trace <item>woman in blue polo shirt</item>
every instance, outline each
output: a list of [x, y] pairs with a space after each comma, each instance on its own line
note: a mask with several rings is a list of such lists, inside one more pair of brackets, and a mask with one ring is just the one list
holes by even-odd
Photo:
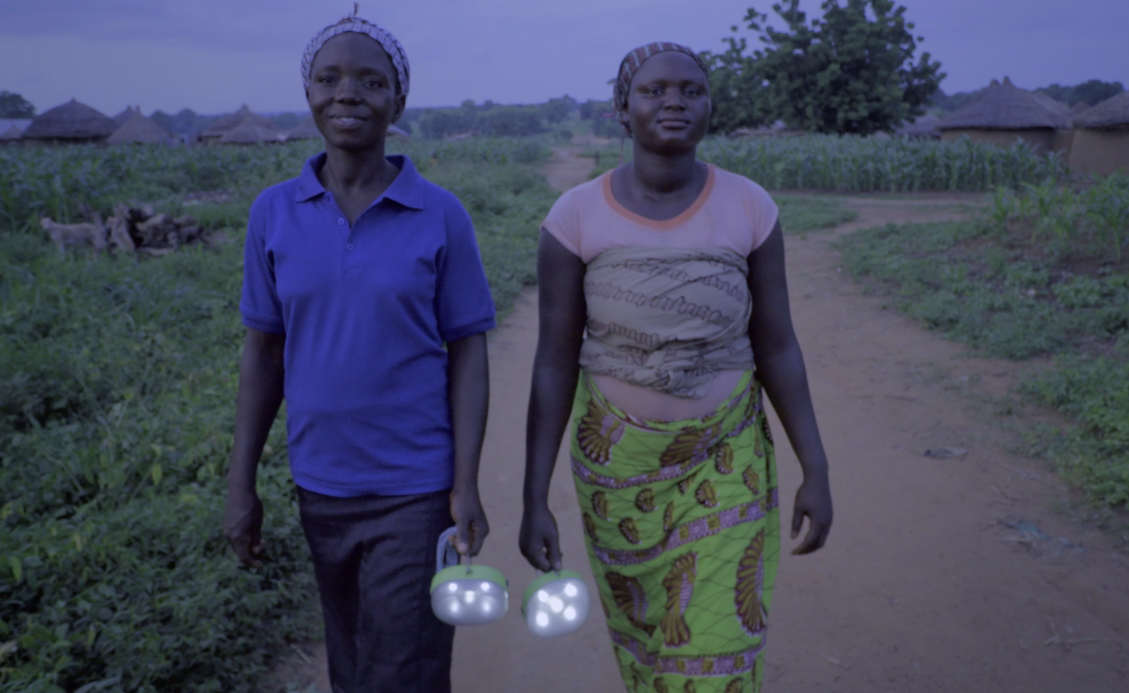
[[459, 552], [475, 556], [489, 530], [477, 490], [477, 471], [489, 400], [485, 332], [495, 327], [494, 308], [468, 214], [453, 195], [423, 179], [406, 156], [385, 156], [386, 129], [403, 113], [409, 88], [408, 62], [401, 45], [388, 32], [354, 15], [320, 32], [308, 46], [301, 66], [309, 107], [327, 150], [307, 161], [299, 177], [265, 190], [253, 205], [249, 221], [241, 312], [246, 327], [224, 527], [226, 536], [245, 565], [260, 564], [262, 505], [255, 491], [256, 469], [267, 434], [284, 398], [287, 403], [289, 455], [323, 606], [333, 691], [448, 692], [453, 629], [432, 616], [427, 592], [439, 534], [454, 522]]

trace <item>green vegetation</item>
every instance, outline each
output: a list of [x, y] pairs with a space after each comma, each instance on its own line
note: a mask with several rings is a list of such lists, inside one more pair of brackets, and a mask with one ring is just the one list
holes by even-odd
[[1056, 408], [1075, 421], [1067, 432], [1043, 429], [1034, 446], [1101, 505], [1112, 507], [1129, 504], [1129, 273], [1124, 255], [1129, 238], [1129, 177], [1111, 177], [1088, 191], [1074, 192], [1049, 185], [1027, 186], [1021, 195], [1000, 189], [980, 219], [954, 223], [894, 225], [857, 232], [839, 241], [845, 268], [877, 289], [889, 292], [903, 311], [949, 337], [983, 349], [986, 354], [1016, 360], [1053, 355], [1053, 364], [1030, 378], [1019, 388], [1031, 401]]
[[36, 114], [35, 106], [22, 97], [22, 95], [4, 90], [0, 92], [0, 118], [9, 119], [27, 119], [34, 118]]
[[708, 139], [698, 148], [701, 158], [751, 178], [770, 190], [816, 189], [849, 192], [988, 191], [998, 186], [1016, 187], [1024, 183], [1061, 179], [1067, 170], [1060, 156], [1041, 156], [1028, 145], [1021, 143], [1005, 148], [964, 139], [956, 142], [806, 135], [802, 136], [742, 140]]
[[905, 8], [889, 0], [823, 0], [820, 15], [811, 20], [800, 8], [800, 0], [785, 0], [771, 6], [786, 29], [780, 30], [765, 22], [768, 16], [750, 7], [742, 21], [756, 34], [761, 48], [746, 54], [747, 39], [734, 36], [725, 39], [729, 49], [719, 55], [704, 54], [712, 65], [711, 86], [714, 108], [711, 126], [715, 132], [730, 132], [741, 127], [756, 127], [780, 119], [797, 129], [809, 132], [867, 135], [892, 129], [911, 116], [920, 115], [945, 76], [928, 52], [918, 55], [913, 23], [904, 21]]
[[[311, 610], [315, 592], [288, 467], [282, 422], [271, 432], [258, 487], [266, 508], [267, 560], [263, 570], [240, 570], [220, 530], [242, 331], [239, 314], [243, 230], [250, 203], [260, 188], [296, 174], [312, 145], [245, 149], [63, 148], [0, 152], [1, 224], [13, 231], [0, 235], [0, 602], [0, 693], [86, 691], [251, 691], [284, 642], [317, 637]], [[495, 299], [503, 310], [533, 271], [538, 223], [555, 197], [533, 165], [545, 154], [539, 142], [477, 141], [407, 145], [424, 174], [458, 194], [474, 218]], [[191, 247], [159, 260], [55, 252], [30, 222], [45, 211], [71, 220], [81, 202], [104, 212], [112, 202], [135, 196], [169, 211], [182, 209], [186, 192], [231, 190], [230, 199], [218, 205], [192, 205], [191, 213], [233, 240], [213, 249]]]
[[[108, 215], [114, 203], [132, 198], [156, 204], [176, 201], [191, 193], [219, 191], [252, 192], [295, 175], [306, 158], [321, 149], [317, 140], [255, 147], [231, 147], [209, 146], [161, 148], [141, 145], [112, 147], [86, 146], [0, 149], [0, 229], [39, 233], [38, 218], [45, 215], [63, 223], [77, 221], [82, 204]], [[460, 162], [475, 164], [532, 164], [547, 156], [547, 148], [537, 139], [476, 138], [455, 142], [428, 142], [390, 143], [390, 151], [407, 153], [422, 172], [435, 163]]]
[[845, 207], [842, 200], [823, 196], [806, 196], [800, 197], [778, 196], [774, 198], [779, 210], [779, 219], [783, 232], [805, 234], [811, 231], [826, 230], [854, 220], [858, 217], [858, 213]]

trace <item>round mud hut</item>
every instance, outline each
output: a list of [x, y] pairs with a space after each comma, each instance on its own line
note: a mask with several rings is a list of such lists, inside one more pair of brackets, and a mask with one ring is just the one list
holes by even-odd
[[7, 144], [13, 144], [18, 143], [22, 136], [23, 132], [18, 126], [12, 125], [6, 130], [0, 133], [0, 145]]
[[103, 143], [119, 127], [112, 119], [93, 108], [72, 99], [71, 101], [46, 111], [34, 119], [23, 134], [21, 141], [28, 144]]
[[232, 145], [250, 145], [276, 143], [282, 142], [281, 133], [275, 129], [269, 129], [257, 122], [247, 119], [240, 123], [217, 140], [217, 144]]
[[150, 119], [142, 115], [139, 110], [130, 110], [118, 128], [107, 140], [107, 144], [167, 144], [171, 142], [171, 135]]
[[243, 105], [238, 111], [220, 117], [201, 133], [200, 138], [206, 142], [219, 142], [230, 132], [246, 122], [275, 135], [281, 133], [281, 129], [272, 121], [264, 116], [253, 112], [247, 105]]
[[1069, 149], [1069, 110], [1063, 105], [1061, 109], [1046, 102], [1054, 100], [1046, 96], [1041, 97], [1016, 87], [1006, 76], [1002, 83], [994, 80], [989, 86], [979, 92], [965, 105], [937, 124], [937, 129], [941, 131], [943, 140], [948, 141], [967, 136], [973, 140], [1003, 146], [1011, 146], [1021, 139], [1047, 152]]
[[1074, 117], [1075, 135], [1068, 162], [1071, 167], [1079, 173], [1105, 175], [1120, 171], [1129, 173], [1129, 90], [1096, 105]]
[[312, 117], [306, 117], [286, 134], [286, 141], [300, 140], [318, 138], [322, 137], [316, 126]]

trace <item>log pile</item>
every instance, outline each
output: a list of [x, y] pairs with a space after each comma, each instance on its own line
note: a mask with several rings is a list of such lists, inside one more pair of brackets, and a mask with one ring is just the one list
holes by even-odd
[[91, 222], [76, 224], [59, 224], [46, 217], [40, 220], [41, 225], [62, 253], [68, 245], [91, 245], [97, 252], [108, 247], [118, 252], [156, 257], [174, 252], [181, 246], [200, 243], [207, 245], [211, 242], [211, 232], [201, 227], [192, 216], [173, 217], [162, 213], [156, 213], [150, 205], [118, 203], [114, 208], [114, 214], [104, 223], [100, 214], [90, 214]]

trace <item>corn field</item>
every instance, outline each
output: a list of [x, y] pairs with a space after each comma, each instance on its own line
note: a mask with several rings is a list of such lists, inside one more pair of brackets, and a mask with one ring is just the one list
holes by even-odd
[[1016, 187], [1024, 183], [1040, 183], [1048, 179], [1057, 180], [1066, 176], [1067, 170], [1062, 158], [1053, 154], [1045, 157], [1023, 142], [1007, 148], [973, 142], [967, 139], [949, 142], [919, 140], [842, 137], [831, 135], [805, 135], [801, 136], [737, 141], [718, 139], [706, 140], [699, 148], [699, 157], [723, 168], [749, 177], [770, 190], [807, 189], [849, 192], [989, 191], [999, 186]]
[[[296, 175], [305, 159], [322, 148], [320, 139], [300, 142], [250, 147], [223, 147], [215, 146], [167, 147], [136, 145], [103, 146], [81, 145], [26, 149], [10, 147], [0, 149], [0, 231], [35, 231], [38, 217], [46, 216], [63, 223], [77, 221], [81, 206], [107, 213], [116, 202], [131, 200], [158, 203], [191, 193], [225, 190], [254, 192]], [[419, 169], [425, 170], [432, 161], [499, 164], [532, 163], [544, 157], [548, 150], [540, 140], [509, 138], [477, 138], [451, 142], [432, 142], [416, 140], [406, 143], [389, 143], [389, 152], [408, 154]]]

